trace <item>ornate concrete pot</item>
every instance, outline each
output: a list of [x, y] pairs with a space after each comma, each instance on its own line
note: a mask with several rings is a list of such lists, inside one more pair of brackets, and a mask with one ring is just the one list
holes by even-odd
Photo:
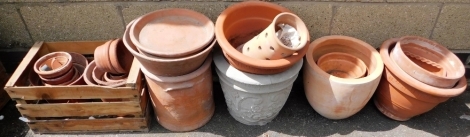
[[214, 56], [214, 62], [217, 68], [216, 72], [217, 72], [222, 89], [225, 97], [229, 112], [237, 121], [247, 125], [265, 125], [274, 119], [283, 107], [291, 91], [294, 82], [297, 77], [302, 65], [303, 60], [298, 61], [295, 65], [284, 72], [272, 75], [259, 75], [243, 72], [235, 68], [226, 61], [221, 51], [217, 51]]
[[[384, 66], [383, 62], [378, 51], [368, 44], [358, 39], [346, 36], [326, 36], [315, 40], [309, 46], [306, 56], [306, 63], [303, 70], [304, 87], [307, 98], [310, 104], [316, 112], [325, 117], [331, 119], [343, 119], [352, 116], [361, 110], [371, 98], [375, 91], [380, 81]], [[355, 79], [337, 77], [330, 74], [321, 69], [319, 65], [315, 62], [322, 56], [334, 52], [339, 52], [348, 54], [356, 57], [363, 61], [367, 67], [368, 73], [363, 77]]]

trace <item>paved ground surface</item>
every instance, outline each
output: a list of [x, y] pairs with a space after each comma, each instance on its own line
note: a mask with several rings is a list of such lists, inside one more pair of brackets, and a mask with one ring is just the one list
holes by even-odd
[[27, 125], [18, 119], [20, 115], [14, 106], [15, 102], [10, 102], [5, 108], [0, 111], [0, 115], [5, 115], [4, 119], [0, 121], [0, 137], [43, 136], [88, 136], [92, 137], [99, 136], [127, 136], [131, 137], [162, 136], [382, 136], [413, 136], [417, 137], [426, 136], [470, 136], [470, 120], [461, 119], [460, 116], [465, 115], [470, 115], [470, 92], [468, 90], [459, 96], [448, 100], [448, 101], [437, 106], [436, 108], [429, 112], [405, 122], [397, 122], [386, 117], [380, 112], [376, 108], [372, 102], [368, 103], [363, 110], [349, 118], [342, 120], [330, 120], [323, 117], [314, 111], [309, 104], [304, 94], [302, 84], [298, 78], [296, 82], [287, 102], [277, 117], [270, 123], [264, 126], [248, 126], [240, 123], [233, 119], [228, 112], [224, 97], [219, 84], [214, 82], [214, 97], [216, 105], [216, 110], [214, 115], [209, 123], [197, 130], [191, 132], [179, 133], [174, 133], [167, 130], [162, 127], [152, 118], [151, 129], [149, 133], [126, 133], [94, 134], [52, 135], [48, 134], [44, 135], [34, 134], [30, 131]]

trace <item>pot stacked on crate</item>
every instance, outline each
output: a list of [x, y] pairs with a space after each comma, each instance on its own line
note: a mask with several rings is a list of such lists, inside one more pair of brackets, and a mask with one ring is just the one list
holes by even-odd
[[388, 40], [383, 43], [380, 49], [380, 54], [385, 64], [385, 70], [377, 92], [374, 98], [374, 103], [381, 112], [390, 118], [399, 121], [406, 121], [413, 117], [429, 111], [440, 103], [444, 102], [450, 98], [461, 94], [466, 89], [467, 85], [466, 78], [464, 77], [465, 69], [462, 63], [457, 56], [443, 46], [435, 42], [428, 39], [416, 36], [406, 36], [399, 38], [393, 38]]
[[347, 118], [357, 113], [363, 108], [373, 95], [379, 83], [383, 70], [384, 65], [377, 50], [367, 43], [358, 39], [346, 36], [336, 36], [332, 35], [319, 38], [312, 42], [309, 46], [306, 57], [306, 63], [303, 69], [303, 80], [305, 92], [308, 100], [313, 109], [321, 115], [330, 119], [342, 119]]
[[[251, 125], [264, 125], [273, 120], [283, 107], [291, 91], [294, 82], [302, 66], [302, 59], [305, 54], [307, 49], [306, 44], [309, 40], [309, 35], [306, 27], [302, 20], [287, 9], [278, 5], [267, 2], [253, 1], [248, 1], [235, 4], [229, 7], [219, 15], [216, 24], [216, 38], [222, 50], [215, 53], [214, 57], [214, 61], [217, 68], [217, 72], [230, 114], [238, 121], [244, 124]], [[286, 44], [278, 38], [277, 33], [279, 29], [287, 26], [294, 28], [296, 33], [296, 44]]]
[[188, 131], [196, 129], [207, 123], [211, 118], [214, 113], [215, 107], [212, 94], [212, 80], [211, 67], [212, 57], [209, 55], [215, 43], [214, 36], [214, 24], [209, 18], [202, 14], [188, 9], [179, 9], [175, 8], [158, 10], [139, 17], [128, 24], [123, 39], [124, 44], [134, 57], [140, 62], [142, 71], [146, 78], [157, 121], [165, 128], [172, 131]]

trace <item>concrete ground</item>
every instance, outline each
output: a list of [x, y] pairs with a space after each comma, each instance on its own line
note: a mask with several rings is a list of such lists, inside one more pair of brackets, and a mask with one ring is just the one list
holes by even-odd
[[297, 80], [287, 102], [277, 117], [270, 123], [264, 126], [248, 126], [238, 122], [228, 113], [224, 98], [219, 84], [214, 82], [214, 97], [216, 105], [216, 110], [214, 115], [210, 121], [204, 126], [192, 132], [176, 133], [166, 130], [157, 123], [153, 116], [150, 132], [146, 133], [114, 133], [57, 135], [45, 134], [41, 135], [32, 133], [29, 129], [27, 125], [18, 119], [20, 115], [14, 106], [14, 102], [10, 102], [4, 109], [0, 111], [0, 115], [5, 115], [4, 119], [0, 121], [0, 136], [4, 137], [27, 136], [78, 136], [82, 137], [93, 136], [127, 136], [131, 137], [164, 136], [248, 136], [378, 136], [382, 137], [389, 136], [412, 136], [416, 137], [431, 136], [470, 136], [470, 120], [459, 118], [463, 115], [470, 115], [470, 91], [467, 91], [457, 97], [449, 99], [448, 101], [439, 105], [431, 111], [422, 115], [405, 122], [400, 122], [389, 119], [379, 112], [371, 101], [358, 113], [349, 118], [342, 120], [330, 120], [321, 116], [312, 109], [307, 100], [304, 94], [302, 84]]

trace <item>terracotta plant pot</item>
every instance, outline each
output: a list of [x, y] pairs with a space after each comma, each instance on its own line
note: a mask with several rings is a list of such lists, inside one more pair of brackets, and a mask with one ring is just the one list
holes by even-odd
[[102, 70], [98, 68], [94, 68], [92, 73], [92, 77], [94, 81], [95, 82], [99, 84], [99, 85], [113, 87], [117, 87], [124, 86], [126, 83], [127, 78], [122, 79], [117, 81], [106, 81], [104, 78], [104, 77], [106, 73]]
[[192, 72], [199, 68], [204, 61], [208, 56], [216, 42], [214, 39], [211, 44], [201, 51], [195, 54], [186, 57], [178, 58], [165, 58], [149, 57], [142, 54], [138, 52], [137, 48], [135, 46], [131, 41], [129, 35], [129, 26], [131, 26], [133, 22], [128, 24], [128, 25], [123, 37], [123, 42], [128, 51], [135, 57], [146, 70], [155, 75], [162, 76], [178, 76], [187, 74]]
[[359, 78], [363, 77], [366, 73], [367, 71], [367, 67], [364, 62], [360, 59], [354, 56], [345, 53], [337, 52], [331, 52], [333, 53], [328, 53], [322, 56], [318, 59], [317, 64], [321, 69], [331, 75], [342, 78]]
[[64, 74], [60, 76], [53, 78], [49, 78], [49, 79], [41, 77], [40, 78], [43, 82], [49, 85], [57, 85], [62, 84], [72, 79], [75, 75], [76, 69], [74, 68], [72, 68]]
[[86, 57], [81, 54], [74, 52], [69, 52], [69, 53], [72, 57], [73, 66], [75, 67], [79, 74], [80, 75], [76, 80], [69, 84], [70, 85], [84, 85], [86, 84], [83, 78], [84, 71], [86, 66], [88, 66], [89, 63]]
[[[66, 52], [53, 52], [43, 56], [36, 61], [33, 68], [36, 73], [43, 78], [47, 79], [54, 78], [61, 76], [68, 72], [72, 67], [72, 58], [70, 54]], [[49, 70], [43, 71], [41, 67], [46, 67], [52, 70]]]
[[92, 73], [93, 71], [96, 67], [95, 61], [91, 61], [87, 67], [86, 65], [86, 67], [83, 74], [83, 78], [86, 84], [89, 85], [98, 86], [98, 85], [94, 80], [92, 76]]
[[428, 39], [416, 36], [405, 36], [400, 39], [391, 53], [391, 58], [399, 67], [409, 75], [418, 80], [424, 83], [428, 84], [432, 86], [444, 88], [450, 88], [454, 87], [457, 82], [463, 77], [465, 73], [465, 69], [463, 64], [458, 57], [446, 48], [438, 43]]
[[[306, 44], [309, 38], [309, 33], [303, 21], [299, 17], [294, 14], [288, 12], [284, 12], [277, 15], [269, 26], [265, 29], [259, 34], [241, 46], [243, 46], [243, 54], [250, 57], [257, 59], [266, 60], [272, 60], [281, 59], [290, 56], [297, 51], [303, 48]], [[278, 30], [280, 23], [284, 23], [291, 26], [296, 29], [300, 37], [299, 40], [300, 41], [299, 45], [286, 45], [280, 40], [276, 34]]]
[[384, 75], [377, 90], [377, 92], [374, 97], [374, 102], [378, 109], [389, 118], [399, 121], [406, 121], [413, 117], [429, 111], [441, 102], [448, 100], [448, 98], [456, 96], [464, 92], [467, 86], [466, 78], [462, 77], [458, 82], [457, 85], [452, 88], [441, 88], [428, 85], [415, 79], [409, 75], [394, 62], [391, 59], [390, 53], [394, 47], [395, 43], [400, 39], [397, 38], [393, 39], [389, 39], [383, 43], [380, 49], [380, 53], [386, 67]]
[[154, 110], [157, 121], [165, 128], [172, 131], [190, 131], [198, 128], [206, 124], [211, 118], [214, 113], [215, 108], [213, 100], [212, 87], [212, 78], [211, 67], [212, 57], [208, 57], [200, 68], [193, 72], [182, 76], [170, 77], [159, 76], [152, 74], [144, 68], [141, 69], [146, 78], [151, 99], [153, 103]]
[[214, 62], [217, 68], [216, 72], [218, 73], [219, 79], [227, 104], [229, 113], [238, 121], [247, 125], [264, 125], [270, 122], [277, 116], [287, 100], [292, 88], [294, 82], [302, 66], [303, 60], [301, 60], [292, 67], [282, 73], [270, 75], [259, 75], [242, 72], [232, 66], [225, 60], [221, 51], [218, 51], [214, 56]]
[[[215, 27], [216, 27], [215, 35], [217, 40], [225, 55], [225, 56], [231, 65], [239, 70], [250, 73], [257, 74], [274, 74], [283, 72], [292, 67], [296, 62], [300, 61], [307, 51], [307, 46], [306, 46], [295, 53], [291, 56], [281, 59], [274, 60], [254, 59], [248, 56], [244, 55], [235, 48], [251, 39], [269, 26], [275, 17], [282, 12], [290, 12], [290, 10], [276, 4], [258, 1], [245, 1], [232, 5], [225, 10], [218, 16]], [[307, 36], [308, 40], [310, 36]]]
[[157, 57], [168, 58], [181, 58], [199, 52], [212, 43], [212, 40], [214, 36], [214, 23], [207, 17], [205, 15], [195, 11], [187, 9], [172, 8], [170, 9], [164, 9], [155, 11], [142, 16], [136, 19], [130, 29], [129, 33], [131, 41], [136, 47], [145, 52]]
[[[94, 58], [97, 69], [98, 68], [106, 72], [117, 74], [119, 73], [114, 67], [111, 60], [110, 53], [110, 49], [111, 45], [116, 45], [118, 41], [114, 40], [109, 40], [111, 41], [108, 41], [104, 44], [96, 48], [94, 54]], [[116, 58], [112, 59], [115, 60], [115, 59]]]
[[[343, 119], [352, 116], [361, 110], [371, 98], [379, 83], [384, 67], [384, 65], [377, 50], [367, 43], [355, 38], [344, 36], [332, 35], [334, 36], [327, 36], [317, 39], [310, 44], [306, 57], [307, 62], [304, 66], [303, 78], [305, 93], [310, 104], [316, 112], [325, 117], [331, 119]], [[363, 61], [367, 67], [368, 74], [362, 78], [350, 79], [333, 76], [322, 70], [316, 63], [316, 62], [320, 57], [333, 52], [345, 53], [356, 57]]]

